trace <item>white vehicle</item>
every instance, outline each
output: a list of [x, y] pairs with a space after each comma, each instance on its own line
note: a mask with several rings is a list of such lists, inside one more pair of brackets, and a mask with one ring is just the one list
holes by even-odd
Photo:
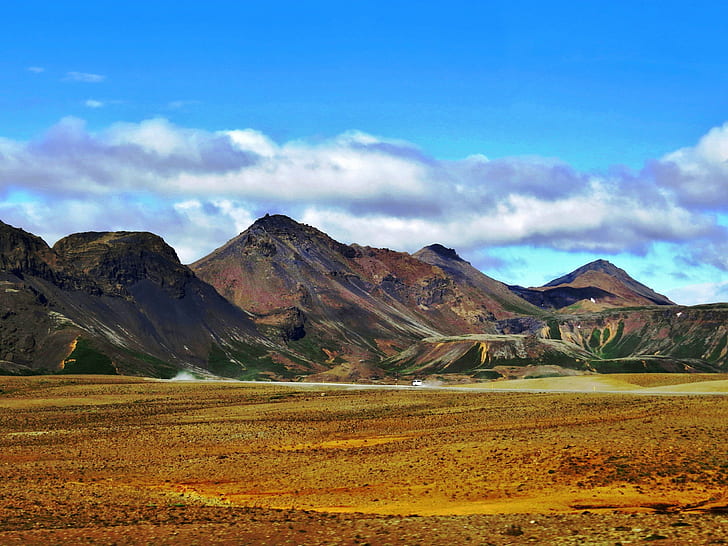
[[421, 386], [423, 385], [423, 381], [419, 379], [416, 379], [412, 381], [411, 385], [414, 386]]

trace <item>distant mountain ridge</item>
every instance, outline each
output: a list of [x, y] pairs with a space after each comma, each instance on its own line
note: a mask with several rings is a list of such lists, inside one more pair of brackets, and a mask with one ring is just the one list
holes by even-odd
[[[568, 274], [553, 280], [541, 287], [533, 288], [525, 288], [518, 286], [509, 286], [512, 291], [538, 307], [549, 309], [559, 309], [568, 308], [572, 311], [576, 311], [580, 308], [587, 311], [594, 311], [610, 308], [651, 305], [676, 305], [672, 301], [629, 276], [624, 270], [603, 259], [599, 259], [580, 267]], [[576, 304], [580, 307], [570, 308]]]
[[597, 260], [536, 289], [508, 286], [480, 272], [451, 249], [439, 244], [429, 245], [413, 254], [338, 242], [321, 231], [281, 215], [266, 215], [220, 248], [188, 267], [180, 263], [175, 251], [157, 235], [143, 232], [90, 232], [68, 235], [51, 248], [39, 237], [0, 222], [0, 373], [118, 373], [169, 378], [181, 370], [210, 375], [254, 379], [392, 380], [397, 377], [436, 375], [475, 378], [517, 377], [536, 373], [606, 373], [618, 371], [718, 371], [728, 369], [728, 305], [678, 307], [605, 260]]
[[648, 287], [629, 276], [626, 271], [613, 265], [608, 261], [600, 259], [583, 266], [564, 276], [551, 281], [544, 286], [547, 287], [554, 287], [562, 285], [576, 285], [591, 271], [605, 274], [617, 280], [632, 290], [633, 292], [658, 305], [674, 305], [674, 303], [663, 295], [657, 293]]

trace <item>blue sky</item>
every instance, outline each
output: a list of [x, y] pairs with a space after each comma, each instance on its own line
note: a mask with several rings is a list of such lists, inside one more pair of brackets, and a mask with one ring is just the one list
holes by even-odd
[[449, 245], [490, 275], [509, 283], [539, 285], [598, 257], [609, 259], [643, 282], [684, 304], [728, 299], [728, 168], [728, 72], [726, 65], [728, 7], [719, 2], [273, 2], [26, 2], [3, 6], [0, 41], [0, 219], [54, 240], [80, 230], [143, 229], [161, 234], [188, 263], [214, 249], [265, 212], [282, 212], [319, 227], [340, 240], [410, 251], [433, 241]]

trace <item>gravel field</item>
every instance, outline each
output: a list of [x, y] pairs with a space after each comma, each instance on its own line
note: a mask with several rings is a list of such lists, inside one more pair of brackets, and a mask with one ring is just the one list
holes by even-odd
[[[373, 389], [224, 382], [161, 382], [128, 377], [52, 376], [0, 378], [0, 544], [572, 544], [728, 544], [728, 396], [607, 393], [491, 392], [438, 389]], [[641, 383], [650, 388], [677, 383], [655, 379]]]

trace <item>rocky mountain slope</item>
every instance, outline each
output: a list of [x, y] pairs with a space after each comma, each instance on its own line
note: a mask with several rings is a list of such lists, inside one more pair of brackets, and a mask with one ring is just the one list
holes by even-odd
[[524, 302], [522, 297], [513, 294], [505, 284], [489, 277], [461, 258], [454, 249], [447, 248], [439, 244], [434, 244], [423, 248], [412, 255], [416, 259], [440, 268], [464, 291], [468, 292], [471, 298], [481, 301], [484, 306], [490, 310], [493, 318], [497, 320], [522, 315], [538, 315], [539, 311], [534, 306]]
[[518, 334], [446, 336], [426, 338], [414, 344], [404, 351], [384, 361], [381, 366], [393, 373], [420, 376], [451, 374], [480, 378], [512, 378], [568, 375], [574, 372], [587, 373], [725, 372], [728, 367], [728, 303], [691, 307], [670, 306], [617, 309], [574, 315], [557, 315], [533, 321], [534, 330]]
[[453, 250], [434, 244], [412, 254], [337, 242], [323, 232], [280, 215], [264, 216], [237, 237], [188, 268], [180, 263], [174, 250], [155, 234], [136, 232], [81, 233], [68, 236], [50, 248], [42, 239], [0, 222], [0, 373], [115, 373], [169, 377], [182, 370], [237, 378], [367, 380], [419, 375], [488, 378], [599, 372], [672, 371], [725, 371], [728, 367], [728, 305], [679, 307], [601, 259], [539, 288], [510, 287], [477, 271]]
[[0, 224], [0, 259], [3, 266], [0, 276], [0, 371], [14, 373], [50, 371], [141, 374], [156, 376], [172, 376], [182, 369], [205, 370], [217, 375], [240, 376], [257, 367], [273, 370], [282, 366], [273, 360], [284, 358], [276, 345], [261, 335], [247, 313], [231, 304], [179, 262], [174, 250], [155, 234], [128, 232], [75, 234], [60, 240], [52, 249], [41, 239], [5, 224]]
[[574, 312], [584, 311], [591, 312], [609, 308], [652, 305], [675, 305], [672, 301], [632, 278], [623, 270], [604, 260], [597, 260], [579, 268], [568, 274], [552, 281], [541, 287], [527, 288], [516, 286], [509, 287], [514, 293], [541, 308], [563, 310]]
[[498, 319], [539, 311], [522, 299], [515, 296], [502, 284], [478, 272], [455, 254], [447, 255], [441, 247], [425, 249], [414, 255], [383, 249], [342, 244], [316, 229], [280, 215], [262, 217], [247, 230], [208, 256], [191, 265], [196, 274], [237, 305], [254, 313], [259, 327], [271, 335], [276, 335], [294, 349], [308, 351], [309, 358], [323, 360], [330, 365], [349, 363], [374, 364], [424, 337], [446, 333], [496, 332], [495, 324]]

